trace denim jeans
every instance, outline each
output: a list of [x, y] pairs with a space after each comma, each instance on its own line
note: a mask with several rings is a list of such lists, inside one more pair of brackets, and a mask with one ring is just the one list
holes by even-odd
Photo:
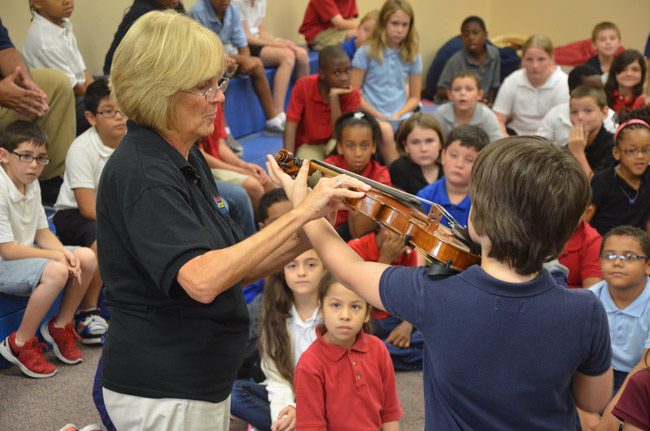
[[249, 197], [244, 188], [240, 186], [220, 181], [215, 181], [219, 192], [226, 202], [229, 213], [231, 217], [240, 227], [246, 237], [253, 235], [257, 231], [254, 219], [253, 207]]
[[[390, 343], [384, 342], [390, 354], [394, 367], [395, 371], [407, 371], [422, 370], [423, 349], [424, 339], [421, 333], [414, 327], [411, 337], [410, 347], [406, 348], [400, 348]], [[401, 320], [391, 316], [373, 321], [373, 333], [384, 341], [393, 329], [401, 323]]]
[[272, 424], [271, 417], [270, 404], [266, 387], [260, 384], [250, 382], [242, 380], [236, 380], [233, 385], [231, 396], [231, 414], [239, 418], [252, 425], [259, 430], [263, 431], [270, 430]]

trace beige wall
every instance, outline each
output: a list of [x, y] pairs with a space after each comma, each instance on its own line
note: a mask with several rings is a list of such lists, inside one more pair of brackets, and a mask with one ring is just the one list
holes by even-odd
[[[514, 34], [525, 36], [535, 33], [543, 33], [551, 37], [556, 45], [588, 37], [594, 24], [602, 20], [612, 20], [621, 27], [625, 46], [642, 50], [650, 28], [650, 9], [648, 0], [611, 0], [607, 1], [579, 0], [546, 0], [542, 2], [519, 0], [477, 0], [467, 1], [411, 0], [416, 13], [416, 27], [419, 31], [421, 42], [420, 48], [426, 69], [438, 47], [447, 40], [459, 32], [460, 23], [467, 15], [478, 15], [484, 18], [491, 35]], [[91, 72], [95, 74], [101, 73], [104, 57], [123, 14], [133, 0], [77, 0], [72, 20], [80, 49]], [[298, 30], [308, 0], [268, 0], [267, 25], [274, 33], [297, 41], [301, 40]], [[16, 46], [20, 49], [29, 23], [30, 15], [25, 0], [0, 0], [3, 4], [0, 15]], [[357, 0], [361, 14], [375, 8], [380, 8], [383, 0]], [[197, 0], [187, 0], [183, 2], [189, 9]]]

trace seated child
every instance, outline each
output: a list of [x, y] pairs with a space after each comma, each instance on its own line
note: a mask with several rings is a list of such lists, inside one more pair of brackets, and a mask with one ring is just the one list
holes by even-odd
[[283, 270], [270, 276], [265, 284], [263, 306], [260, 324], [260, 348], [262, 369], [267, 378], [260, 384], [236, 379], [232, 391], [231, 410], [232, 414], [259, 429], [294, 429], [296, 418], [296, 399], [293, 386], [294, 378], [294, 369], [304, 351], [316, 340], [316, 327], [320, 323], [318, 302], [320, 281], [326, 276], [326, 270], [314, 249], [301, 254], [285, 266]]
[[[96, 212], [95, 208], [97, 188], [104, 165], [126, 132], [127, 117], [121, 112], [116, 99], [111, 93], [106, 80], [102, 78], [89, 85], [84, 100], [86, 117], [91, 127], [74, 140], [67, 154], [65, 171], [62, 185], [54, 207], [56, 211], [54, 218], [57, 234], [62, 242], [66, 244], [89, 247], [97, 254]], [[79, 309], [75, 316], [76, 330], [84, 344], [102, 344], [109, 325], [100, 314], [97, 305], [102, 285], [101, 277], [97, 268]]]
[[567, 147], [584, 170], [589, 179], [597, 172], [611, 168], [615, 163], [612, 155], [613, 141], [613, 134], [606, 130], [604, 123], [609, 110], [607, 106], [605, 93], [602, 89], [585, 85], [581, 85], [572, 91], [570, 101], [570, 119], [573, 127], [569, 132]]
[[352, 60], [358, 48], [365, 43], [372, 33], [376, 25], [379, 14], [378, 10], [375, 9], [368, 12], [361, 18], [357, 32], [357, 36], [346, 40], [341, 46], [350, 59]]
[[454, 128], [462, 124], [468, 124], [477, 126], [484, 130], [491, 142], [504, 137], [495, 113], [487, 106], [481, 102], [484, 93], [480, 86], [478, 77], [472, 71], [462, 71], [455, 74], [451, 80], [448, 89], [446, 90], [449, 100], [453, 103], [446, 103], [441, 106], [435, 111], [433, 115], [441, 124], [446, 136]]
[[[570, 112], [569, 101], [558, 105], [550, 109], [545, 115], [539, 128], [535, 134], [541, 136], [562, 147], [566, 146], [568, 140], [569, 132], [573, 127], [570, 117]], [[568, 82], [569, 94], [579, 86], [583, 85], [587, 85], [598, 88], [603, 88], [603, 84], [596, 69], [588, 65], [584, 65], [573, 68], [568, 76]], [[617, 128], [614, 122], [614, 111], [608, 108], [607, 113], [607, 117], [603, 123], [606, 130], [613, 134]]]
[[217, 2], [209, 0], [198, 0], [190, 10], [189, 15], [205, 27], [215, 32], [224, 45], [228, 60], [237, 65], [236, 73], [250, 77], [254, 89], [266, 118], [265, 131], [272, 133], [284, 133], [286, 117], [282, 109], [278, 109], [274, 104], [269, 85], [261, 58], [251, 56], [246, 36], [241, 21], [241, 16], [237, 8], [231, 4], [231, 0], [222, 0]]
[[[618, 392], [629, 373], [633, 373], [644, 368], [643, 359], [650, 348], [650, 234], [638, 228], [630, 226], [618, 226], [604, 235], [601, 247], [601, 256], [603, 281], [589, 288], [601, 301], [607, 314], [612, 352], [612, 367], [614, 371], [614, 393]], [[603, 416], [608, 416], [618, 400], [618, 395], [610, 403]], [[581, 418], [585, 417], [585, 422], [592, 423], [595, 415], [586, 415], [582, 413]]]
[[650, 429], [650, 360], [646, 351], [644, 361], [645, 369], [638, 372], [630, 377], [625, 387], [621, 389], [622, 394], [612, 412], [615, 417], [624, 423], [623, 430], [629, 430], [634, 431], [635, 427], [639, 430], [645, 430]]
[[[461, 125], [451, 131], [446, 140], [442, 151], [441, 158], [444, 176], [435, 182], [417, 192], [417, 196], [442, 206], [461, 226], [467, 226], [468, 218], [471, 205], [471, 200], [469, 194], [472, 167], [481, 150], [490, 142], [486, 133], [477, 126]], [[422, 207], [425, 213], [429, 212], [431, 205], [423, 202]], [[451, 227], [448, 218], [443, 217], [442, 222], [445, 226]]]
[[309, 57], [306, 49], [289, 40], [276, 37], [267, 31], [265, 18], [267, 0], [234, 0], [234, 4], [242, 17], [242, 24], [247, 40], [251, 55], [260, 58], [265, 67], [277, 67], [273, 80], [272, 92], [274, 105], [277, 112], [283, 112], [290, 80], [295, 69], [297, 78], [309, 75]]
[[[353, 87], [360, 89], [362, 94], [361, 107], [379, 120], [382, 133], [380, 152], [386, 165], [390, 164], [399, 157], [394, 140], [394, 133], [400, 122], [408, 117], [419, 106], [422, 81], [422, 59], [418, 52], [419, 38], [415, 28], [413, 8], [407, 0], [386, 0], [381, 8], [375, 29], [367, 42], [356, 52], [352, 62], [351, 82]], [[393, 31], [398, 27], [401, 31]]]
[[39, 184], [36, 180], [49, 160], [47, 153], [47, 137], [35, 124], [25, 121], [18, 121], [9, 125], [0, 137], [0, 160], [2, 164], [0, 171], [0, 293], [29, 298], [20, 326], [0, 343], [0, 353], [6, 360], [17, 365], [25, 375], [36, 378], [50, 377], [58, 371], [43, 355], [44, 347], [39, 342], [35, 332], [63, 289], [63, 297], [57, 314], [40, 327], [41, 336], [53, 347], [56, 358], [67, 364], [79, 364], [82, 360], [82, 355], [76, 343], [76, 336], [73, 324], [73, 318], [97, 267], [97, 260], [92, 250], [82, 247], [66, 248], [50, 230], [41, 201]]
[[440, 155], [444, 142], [444, 133], [442, 127], [432, 115], [424, 112], [417, 112], [401, 123], [396, 136], [397, 145], [403, 155], [392, 163], [389, 167], [391, 181], [394, 186], [414, 195], [421, 189], [443, 176], [440, 164]]
[[438, 99], [443, 100], [448, 99], [448, 93], [452, 86], [453, 79], [459, 72], [472, 72], [477, 78], [478, 86], [481, 91], [481, 99], [485, 98], [487, 104], [492, 105], [497, 90], [500, 85], [501, 62], [499, 49], [495, 46], [486, 42], [488, 35], [483, 19], [477, 16], [470, 16], [465, 19], [461, 26], [461, 38], [464, 48], [452, 56], [447, 62], [438, 82]]
[[309, 0], [299, 32], [304, 35], [306, 41], [310, 49], [317, 51], [322, 50], [325, 46], [334, 45], [341, 45], [344, 41], [357, 35], [358, 21], [355, 19], [358, 15], [356, 0]]
[[72, 30], [72, 24], [69, 19], [73, 11], [74, 2], [70, 1], [66, 3], [41, 0], [30, 0], [30, 10], [32, 14], [32, 21], [25, 37], [23, 48], [23, 55], [30, 68], [51, 68], [60, 70], [68, 76], [76, 96], [84, 96], [87, 87], [93, 82], [92, 76], [88, 71], [78, 47], [76, 38]]
[[569, 288], [586, 288], [598, 282], [602, 279], [600, 257], [600, 248], [602, 241], [601, 235], [588, 223], [582, 219], [567, 243], [558, 259], [560, 264], [564, 265], [568, 270], [568, 274], [567, 283]]
[[597, 24], [592, 31], [592, 45], [596, 51], [596, 55], [590, 58], [586, 63], [594, 68], [606, 79], [614, 58], [621, 45], [621, 35], [618, 26], [611, 22], [605, 21]]
[[618, 113], [624, 108], [636, 109], [645, 106], [646, 102], [643, 93], [643, 87], [646, 76], [646, 61], [642, 53], [633, 49], [626, 49], [615, 57], [610, 70], [605, 86], [605, 92], [607, 96], [608, 106]]
[[319, 292], [320, 312], [325, 324], [317, 329], [317, 339], [302, 355], [295, 370], [296, 412], [296, 429], [361, 430], [399, 430], [399, 420], [403, 414], [398, 398], [395, 383], [395, 376], [390, 356], [383, 342], [369, 333], [370, 306], [359, 296], [334, 279], [330, 279]]
[[[390, 355], [396, 371], [422, 370], [423, 340], [421, 333], [408, 322], [394, 317], [382, 310], [373, 310], [372, 322], [373, 334], [385, 341], [386, 347]], [[352, 248], [366, 261], [405, 266], [417, 267], [417, 252], [405, 246], [403, 239], [382, 225], [377, 232], [371, 232], [347, 243]]]
[[622, 225], [632, 225], [650, 232], [650, 171], [648, 167], [650, 160], [650, 107], [646, 107], [632, 111], [623, 111], [618, 114], [619, 125], [614, 136], [614, 146], [613, 153], [614, 157], [619, 163], [615, 166], [596, 174], [591, 180], [592, 192], [592, 201], [585, 218], [602, 236], [614, 227]]
[[[339, 118], [335, 126], [336, 148], [337, 154], [327, 157], [324, 162], [386, 185], [391, 185], [388, 168], [371, 159], [376, 151], [381, 134], [377, 121], [371, 115], [364, 111], [347, 112]], [[373, 230], [375, 226], [374, 221], [357, 211], [338, 210], [335, 227], [344, 240], [349, 241]]]
[[93, 82], [93, 78], [87, 69], [81, 54], [77, 45], [77, 41], [72, 29], [72, 24], [69, 19], [73, 11], [74, 5], [73, 1], [65, 3], [42, 0], [29, 0], [30, 10], [32, 14], [32, 21], [25, 37], [23, 48], [23, 55], [28, 65], [32, 68], [52, 68], [64, 72], [69, 79], [77, 100], [76, 106], [77, 122], [76, 128], [77, 136], [89, 127], [84, 115], [83, 97], [88, 86]]
[[333, 150], [335, 142], [332, 138], [334, 125], [342, 113], [359, 110], [360, 102], [360, 91], [350, 86], [350, 61], [339, 46], [329, 46], [321, 50], [318, 61], [319, 65], [318, 74], [298, 79], [293, 88], [287, 112], [287, 123], [284, 136], [284, 149], [297, 155], [300, 159], [311, 159], [322, 160]]
[[225, 141], [228, 135], [225, 129], [225, 122], [222, 104], [217, 104], [217, 114], [214, 121], [214, 132], [204, 140], [199, 142], [198, 145], [206, 159], [215, 179], [224, 182], [241, 186], [246, 190], [255, 209], [257, 208], [259, 200], [264, 193], [276, 187], [270, 180], [263, 168], [256, 164], [247, 162], [237, 156]]
[[568, 101], [569, 97], [567, 77], [560, 67], [555, 65], [553, 45], [548, 37], [541, 35], [534, 35], [527, 39], [522, 48], [521, 69], [517, 70], [506, 77], [502, 84], [492, 107], [502, 128], [503, 135], [508, 135], [507, 127], [516, 135], [534, 135], [539, 128], [546, 113], [555, 106]]

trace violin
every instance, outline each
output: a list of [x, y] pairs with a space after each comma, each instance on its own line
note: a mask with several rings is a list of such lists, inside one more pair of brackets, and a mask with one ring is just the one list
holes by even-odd
[[[350, 208], [358, 211], [400, 236], [406, 245], [417, 250], [426, 257], [431, 266], [430, 275], [448, 275], [462, 271], [472, 265], [480, 263], [480, 253], [470, 240], [466, 230], [441, 206], [427, 201], [432, 206], [428, 215], [424, 213], [420, 205], [420, 198], [321, 161], [311, 160], [309, 166], [309, 174], [319, 171], [326, 176], [345, 174], [358, 179], [373, 187], [361, 198], [347, 199], [345, 203]], [[303, 162], [286, 150], [280, 150], [275, 159], [282, 171], [295, 178]], [[452, 229], [440, 224], [443, 215], [449, 219]]]

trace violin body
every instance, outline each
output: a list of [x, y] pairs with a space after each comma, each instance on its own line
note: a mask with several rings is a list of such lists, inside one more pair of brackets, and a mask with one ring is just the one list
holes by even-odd
[[[381, 189], [374, 188], [366, 192], [364, 198], [346, 199], [346, 205], [353, 209], [358, 211], [384, 226], [402, 238], [405, 244], [419, 251], [430, 260], [435, 260], [451, 270], [460, 272], [472, 265], [480, 263], [480, 256], [472, 252], [469, 247], [455, 236], [452, 230], [441, 224], [442, 214], [440, 210], [433, 205], [429, 215], [424, 214], [420, 209], [414, 207], [411, 199], [406, 203], [394, 196], [405, 195], [404, 192], [381, 185]], [[290, 153], [282, 149], [275, 158], [279, 165], [285, 173], [295, 176], [300, 168], [301, 162]], [[321, 162], [310, 161], [310, 174], [317, 169], [327, 176], [333, 176], [343, 172], [373, 186], [374, 182], [354, 174]]]

